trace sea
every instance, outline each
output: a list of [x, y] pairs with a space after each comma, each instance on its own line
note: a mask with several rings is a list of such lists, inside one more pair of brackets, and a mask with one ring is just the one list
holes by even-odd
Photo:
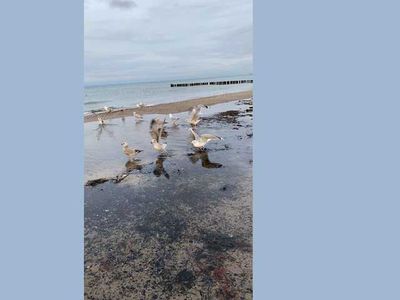
[[237, 75], [237, 76], [209, 78], [195, 79], [189, 79], [174, 81], [148, 82], [142, 83], [127, 83], [85, 86], [84, 105], [84, 112], [101, 109], [105, 106], [120, 107], [133, 107], [140, 102], [150, 105], [180, 101], [202, 97], [212, 96], [222, 94], [244, 91], [252, 89], [252, 83], [225, 85], [210, 85], [183, 87], [171, 87], [170, 83], [195, 82], [226, 81], [237, 80], [253, 80], [253, 75]]

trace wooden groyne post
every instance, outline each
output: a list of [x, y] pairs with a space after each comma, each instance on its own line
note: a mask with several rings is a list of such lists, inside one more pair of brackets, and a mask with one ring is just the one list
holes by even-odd
[[223, 85], [238, 84], [253, 83], [253, 80], [232, 80], [230, 81], [217, 81], [205, 82], [201, 82], [181, 83], [171, 83], [170, 86], [173, 87], [187, 87], [194, 86], [213, 85]]

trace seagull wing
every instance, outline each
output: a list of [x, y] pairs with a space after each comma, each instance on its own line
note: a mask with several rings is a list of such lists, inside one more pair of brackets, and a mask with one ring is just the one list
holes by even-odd
[[190, 116], [191, 120], [193, 120], [197, 119], [200, 111], [200, 107], [196, 106], [192, 108], [190, 112]]
[[156, 119], [152, 119], [150, 125], [150, 131], [152, 139], [154, 139], [158, 142], [159, 141], [159, 137], [160, 129], [158, 124], [157, 123]]
[[159, 142], [162, 136], [162, 134], [164, 129], [165, 119], [165, 117], [163, 122], [162, 120], [162, 125], [160, 126], [161, 128], [159, 130], [158, 139], [157, 137], [157, 142]]
[[191, 127], [190, 130], [193, 135], [195, 139], [195, 140], [199, 140], [200, 137], [199, 136]]
[[155, 131], [157, 130], [157, 121], [156, 119], [152, 119], [150, 123], [150, 130]]
[[212, 140], [222, 140], [222, 138], [212, 134], [203, 134], [200, 136], [200, 140], [204, 142], [206, 142]]

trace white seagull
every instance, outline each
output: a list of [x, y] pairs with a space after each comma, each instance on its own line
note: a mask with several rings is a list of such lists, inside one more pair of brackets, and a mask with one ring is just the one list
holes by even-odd
[[104, 120], [100, 117], [97, 118], [98, 120], [99, 125], [105, 125], [105, 124]]
[[145, 105], [143, 102], [139, 102], [136, 106], [139, 108], [146, 106]]
[[153, 146], [154, 149], [161, 152], [161, 151], [165, 151], [167, 146], [167, 144], [161, 143], [162, 142], [155, 140], [157, 139], [152, 139], [151, 142]]
[[189, 128], [194, 137], [194, 140], [192, 141], [191, 142], [194, 147], [203, 149], [206, 144], [210, 141], [215, 140], [223, 140], [223, 138], [217, 136], [212, 134], [203, 134], [199, 136], [192, 128]]
[[170, 112], [169, 117], [171, 121], [173, 126], [176, 127], [178, 126], [178, 122], [179, 118], [178, 117], [174, 117]]
[[108, 113], [112, 111], [112, 108], [107, 106], [104, 106], [104, 111], [106, 111]]
[[136, 112], [133, 112], [133, 116], [135, 117], [136, 122], [140, 122], [143, 121], [143, 116], [140, 114]]
[[122, 148], [125, 155], [127, 155], [129, 158], [130, 159], [134, 158], [137, 154], [143, 151], [143, 150], [136, 149], [129, 147], [127, 142], [124, 142], [120, 145], [124, 146]]
[[201, 107], [209, 108], [205, 105], [197, 105], [193, 107], [189, 113], [190, 113], [189, 119], [187, 121], [192, 125], [197, 125], [200, 121], [201, 120], [199, 116], [200, 115]]

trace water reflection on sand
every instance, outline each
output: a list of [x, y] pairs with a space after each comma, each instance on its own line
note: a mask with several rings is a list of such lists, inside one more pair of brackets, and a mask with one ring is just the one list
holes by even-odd
[[219, 168], [223, 166], [222, 164], [210, 161], [209, 158], [207, 151], [197, 151], [193, 153], [189, 153], [188, 156], [191, 162], [194, 164], [199, 160], [201, 160], [201, 163], [202, 167], [207, 168]]
[[142, 170], [143, 166], [141, 164], [141, 160], [137, 159], [132, 159], [134, 160], [128, 160], [125, 164], [126, 172], [129, 173], [135, 170]]
[[159, 177], [162, 175], [163, 175], [168, 179], [170, 178], [169, 174], [167, 172], [164, 167], [164, 162], [166, 159], [167, 158], [166, 155], [160, 154], [157, 158], [155, 162], [155, 167], [153, 171], [153, 174], [158, 177]]

